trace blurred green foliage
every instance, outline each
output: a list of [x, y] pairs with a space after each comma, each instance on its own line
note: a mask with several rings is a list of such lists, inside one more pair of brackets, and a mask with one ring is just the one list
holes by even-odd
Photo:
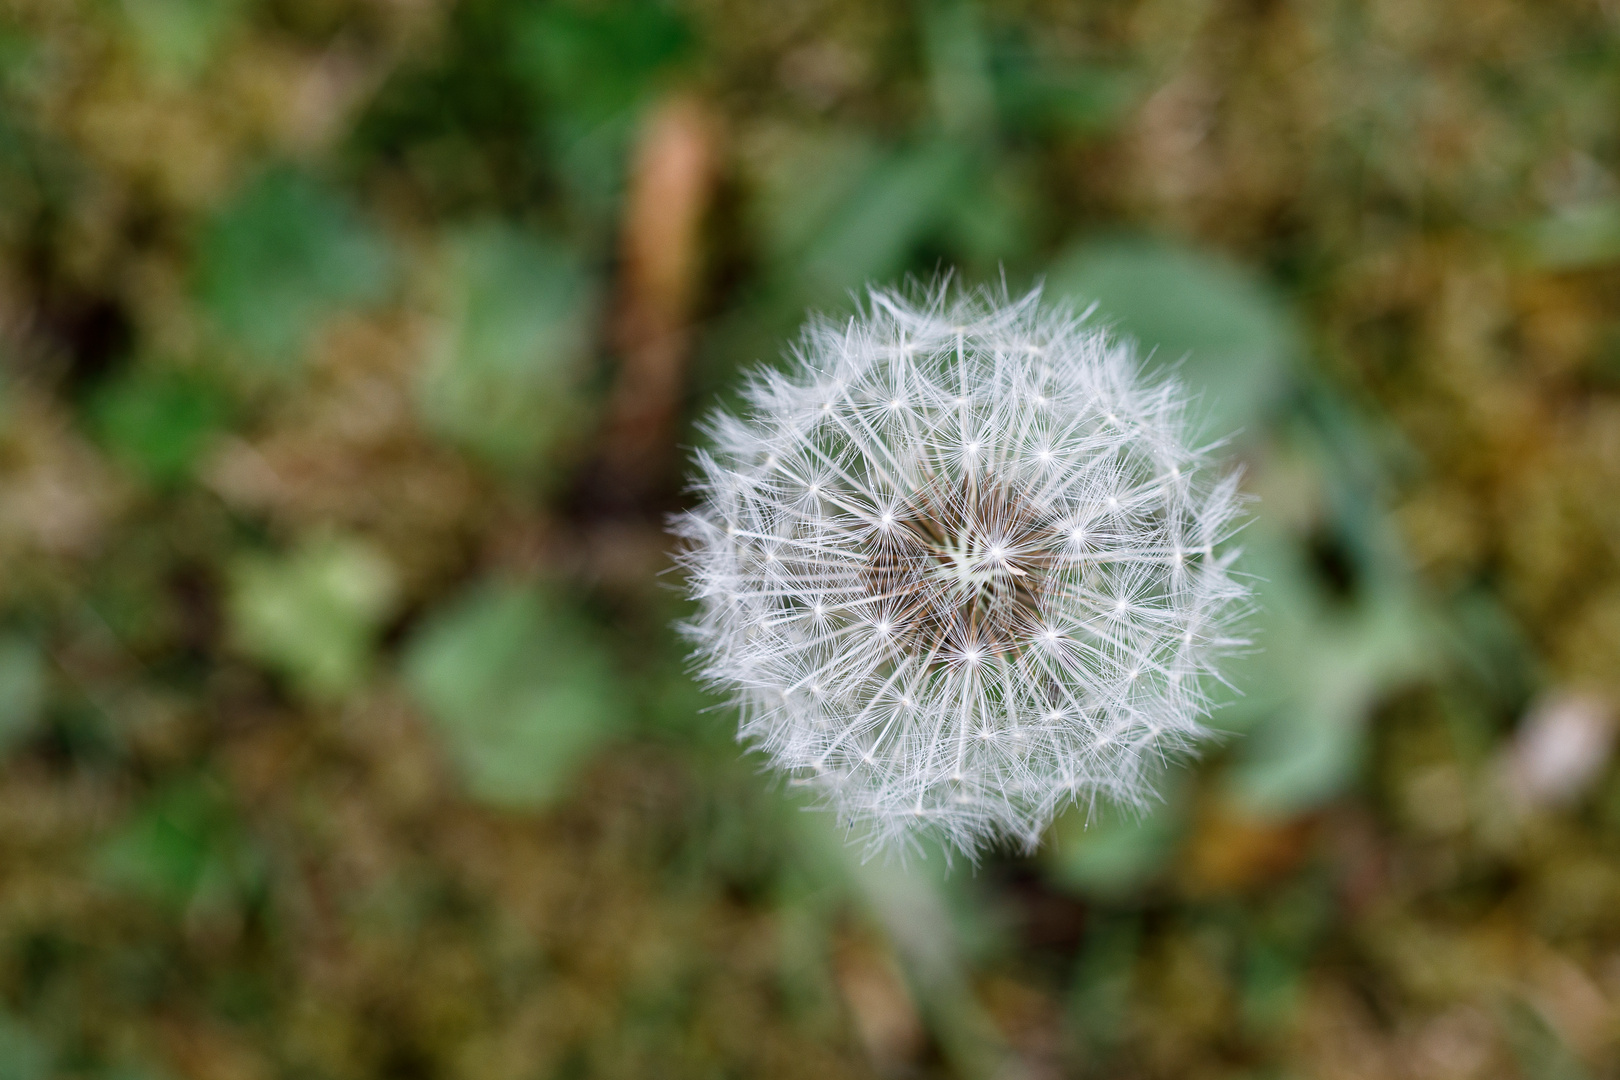
[[578, 413], [588, 404], [578, 392], [594, 310], [589, 284], [572, 252], [553, 243], [542, 243], [499, 224], [468, 228], [450, 238], [448, 315], [442, 338], [425, 365], [417, 393], [419, 411], [434, 429], [499, 465], [536, 467], [564, 434], [584, 426]]
[[39, 719], [46, 698], [45, 659], [37, 645], [21, 635], [9, 635], [0, 639], [0, 754], [6, 754], [30, 735]]
[[689, 28], [675, 9], [656, 0], [592, 7], [563, 5], [537, 6], [514, 13], [514, 64], [563, 114], [582, 124], [622, 123], [628, 111], [645, 98], [651, 81], [690, 52], [692, 42]]
[[1192, 791], [1185, 778], [1174, 775], [1161, 784], [1159, 793], [1163, 801], [1144, 812], [1131, 812], [1105, 805], [1082, 814], [1072, 813], [1064, 818], [1049, 858], [1053, 866], [1053, 876], [1067, 887], [1097, 896], [1127, 896], [1158, 878], [1183, 841]]
[[[1619, 774], [1608, 758], [1620, 659], [1617, 138], [1620, 36], [1602, 6], [1434, 0], [1394, 5], [691, 0], [0, 0], [0, 1079], [671, 1076], [1598, 1077], [1620, 1068]], [[1104, 804], [1065, 815], [1035, 857], [1000, 854], [973, 868], [861, 861], [831, 820], [737, 755], [730, 716], [687, 677], [663, 529], [701, 413], [749, 364], [772, 362], [809, 308], [846, 311], [865, 282], [952, 272], [964, 283], [1033, 284], [1137, 340], [1147, 364], [1192, 386], [1198, 420], [1259, 499], [1239, 542], [1259, 601], [1200, 763], [1165, 763], [1160, 804], [1135, 817]]]
[[242, 833], [217, 782], [203, 777], [179, 777], [148, 797], [126, 824], [106, 840], [95, 860], [99, 873], [110, 884], [182, 914], [226, 910], [259, 876], [250, 839]]
[[230, 404], [223, 391], [210, 382], [186, 373], [139, 367], [99, 387], [88, 409], [93, 429], [112, 457], [122, 460], [147, 479], [160, 485], [174, 485], [184, 480], [207, 447], [209, 439], [225, 426]]
[[355, 690], [367, 676], [374, 632], [396, 598], [394, 573], [384, 558], [364, 542], [352, 538], [328, 537], [311, 541], [283, 557], [245, 553], [233, 568], [229, 607], [234, 635], [246, 652], [289, 677], [298, 688], [317, 697], [334, 697]]
[[199, 300], [221, 328], [259, 360], [284, 366], [296, 360], [320, 321], [344, 307], [380, 298], [389, 282], [390, 256], [385, 243], [344, 199], [306, 176], [287, 167], [272, 167], [250, 184], [210, 222], [200, 241], [197, 284]]
[[45, 1080], [52, 1072], [50, 1051], [32, 1032], [12, 1018], [0, 1016], [0, 1076], [7, 1080]]
[[444, 733], [450, 750], [473, 795], [500, 805], [533, 806], [552, 802], [599, 744], [614, 737], [623, 723], [623, 705], [610, 664], [585, 628], [558, 601], [529, 588], [487, 583], [461, 598], [421, 630], [406, 650], [402, 671], [411, 690]]
[[221, 40], [236, 20], [243, 5], [237, 0], [112, 0], [127, 22], [128, 32], [143, 61], [160, 77], [184, 81], [195, 78], [209, 62]]
[[1280, 298], [1244, 270], [1214, 255], [1149, 239], [1120, 238], [1089, 241], [1059, 260], [1046, 281], [1055, 295], [1079, 297], [1096, 304], [1101, 318], [1152, 351], [1150, 367], [1173, 372], [1197, 397], [1196, 415], [1210, 434], [1261, 433], [1289, 384], [1289, 368], [1297, 362], [1301, 345]]

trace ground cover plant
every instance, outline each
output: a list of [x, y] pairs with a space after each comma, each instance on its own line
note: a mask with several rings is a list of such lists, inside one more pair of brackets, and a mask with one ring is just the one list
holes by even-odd
[[[1620, 778], [1611, 758], [1620, 665], [1620, 15], [1599, 0], [916, 2], [829, 0], [0, 0], [0, 1078], [692, 1077], [1604, 1077], [1620, 1070]], [[1175, 376], [1257, 500], [1238, 565], [1255, 607], [1197, 764], [1165, 772], [1144, 810], [1066, 810], [1031, 854], [998, 848], [947, 872], [940, 850], [868, 861], [803, 789], [776, 781], [735, 744], [737, 718], [691, 680], [666, 519], [697, 504], [681, 478], [712, 408], [736, 408], [740, 372], [775, 363], [810, 309], [847, 319], [864, 286], [951, 271], [966, 283], [1070, 299], [1145, 348], [1147, 377]]]

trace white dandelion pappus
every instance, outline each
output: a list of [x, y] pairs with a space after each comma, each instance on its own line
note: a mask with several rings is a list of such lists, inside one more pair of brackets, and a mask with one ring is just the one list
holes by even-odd
[[818, 788], [847, 824], [864, 829], [873, 848], [903, 847], [929, 832], [971, 857], [994, 841], [1035, 848], [1043, 829], [1064, 806], [1101, 797], [1136, 806], [1152, 799], [1153, 766], [1202, 736], [1216, 660], [1242, 643], [1229, 634], [1249, 592], [1229, 571], [1235, 553], [1224, 548], [1242, 506], [1235, 475], [1211, 477], [1205, 449], [1187, 447], [1186, 396], [1175, 381], [1142, 377], [1132, 348], [1067, 310], [1041, 306], [1039, 289], [1015, 301], [989, 292], [952, 295], [943, 284], [916, 298], [872, 289], [866, 309], [843, 325], [812, 319], [783, 371], [759, 370], [749, 378], [746, 416], [717, 412], [705, 427], [714, 449], [696, 454], [699, 506], [674, 521], [698, 614], [687, 626], [706, 682], [730, 691], [741, 711], [740, 737], [794, 778]]

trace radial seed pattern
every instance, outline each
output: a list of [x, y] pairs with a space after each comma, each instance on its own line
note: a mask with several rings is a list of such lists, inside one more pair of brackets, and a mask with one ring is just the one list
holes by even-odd
[[1066, 312], [1041, 307], [1038, 292], [1010, 303], [987, 294], [951, 297], [939, 290], [918, 300], [874, 290], [865, 313], [843, 325], [812, 321], [783, 372], [758, 371], [747, 386], [748, 415], [715, 414], [708, 423], [714, 450], [697, 454], [700, 506], [675, 522], [699, 615], [688, 627], [709, 682], [732, 691], [742, 711], [741, 736], [794, 778], [813, 785], [877, 846], [902, 845], [929, 831], [968, 855], [1000, 839], [1029, 847], [1064, 806], [1100, 796], [1135, 805], [1148, 799], [1152, 765], [1200, 736], [1214, 660], [1238, 644], [1228, 629], [1247, 596], [1223, 547], [1241, 505], [1234, 476], [1210, 479], [1203, 451], [1185, 446], [1185, 397], [1176, 382], [1143, 380], [1131, 348]]

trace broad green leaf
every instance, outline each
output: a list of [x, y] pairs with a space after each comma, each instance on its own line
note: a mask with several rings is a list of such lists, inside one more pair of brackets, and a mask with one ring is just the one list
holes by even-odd
[[207, 65], [224, 35], [235, 22], [241, 7], [240, 0], [113, 0], [119, 7], [142, 59], [151, 71], [159, 76], [186, 80], [198, 75]]
[[656, 77], [689, 54], [693, 41], [691, 32], [673, 6], [648, 0], [619, 0], [613, 3], [588, 5], [565, 4], [535, 5], [517, 24], [513, 37], [515, 68], [550, 101], [583, 123], [601, 122], [625, 111], [643, 97]]
[[969, 161], [965, 147], [941, 140], [881, 158], [833, 213], [808, 248], [796, 273], [816, 298], [828, 297], [898, 273], [928, 230], [938, 225], [948, 202], [967, 176]]
[[438, 433], [503, 466], [533, 466], [578, 419], [582, 403], [577, 385], [594, 310], [590, 287], [572, 252], [501, 225], [491, 224], [468, 229], [454, 238], [451, 245], [447, 313], [443, 328], [418, 385], [418, 409]]
[[207, 778], [192, 777], [173, 782], [151, 795], [129, 821], [104, 842], [96, 857], [96, 869], [110, 885], [179, 911], [226, 906], [255, 883], [259, 873], [257, 856], [218, 784]]
[[228, 404], [222, 393], [206, 381], [179, 373], [137, 369], [99, 389], [89, 405], [91, 424], [109, 451], [158, 484], [173, 484], [185, 478], [210, 438], [225, 421]]
[[1213, 436], [1223, 436], [1261, 422], [1285, 385], [1288, 365], [1297, 350], [1296, 332], [1284, 308], [1265, 285], [1241, 267], [1221, 257], [1152, 240], [1124, 238], [1086, 242], [1056, 262], [1047, 276], [1048, 299], [1071, 298], [1081, 305], [1098, 303], [1096, 319], [1135, 339], [1157, 368], [1170, 367], [1201, 400], [1196, 413], [1206, 417]]
[[1002, 26], [991, 48], [990, 64], [1000, 122], [1007, 128], [1043, 138], [1091, 134], [1114, 128], [1137, 98], [1141, 81], [1128, 69], [1089, 62], [1072, 55], [1055, 55], [1052, 41], [1031, 39], [1028, 26]]
[[[1231, 767], [1225, 779], [1237, 801], [1254, 813], [1287, 814], [1309, 809], [1340, 793], [1355, 776], [1364, 759], [1367, 722], [1380, 699], [1397, 686], [1422, 674], [1434, 660], [1425, 621], [1397, 555], [1384, 543], [1344, 544], [1354, 582], [1343, 595], [1330, 588], [1312, 559], [1305, 539], [1284, 523], [1289, 506], [1310, 506], [1333, 481], [1331, 458], [1303, 455], [1290, 466], [1276, 465], [1285, 452], [1274, 447], [1271, 466], [1262, 462], [1256, 479], [1261, 508], [1243, 535], [1243, 569], [1255, 578], [1255, 613], [1243, 626], [1256, 648], [1225, 663], [1222, 670], [1239, 692], [1211, 717], [1212, 726], [1245, 734], [1233, 743]], [[1346, 532], [1378, 525], [1331, 517], [1318, 527]]]
[[1015, 166], [1004, 165], [997, 169], [973, 168], [951, 195], [946, 208], [943, 232], [951, 249], [959, 254], [965, 270], [992, 275], [1007, 261], [1017, 260], [1029, 251], [1036, 236], [1037, 202], [1031, 178]]
[[1421, 674], [1432, 661], [1414, 609], [1401, 595], [1374, 594], [1350, 611], [1333, 611], [1302, 591], [1282, 560], [1257, 558], [1248, 563], [1262, 579], [1255, 598], [1259, 614], [1249, 627], [1260, 647], [1256, 653], [1226, 666], [1227, 673], [1250, 697], [1217, 714], [1214, 722], [1226, 727], [1235, 721], [1248, 729], [1248, 735], [1234, 747], [1232, 768], [1226, 779], [1241, 802], [1253, 811], [1281, 815], [1309, 809], [1340, 793], [1363, 764], [1366, 726], [1374, 708], [1387, 691]]
[[49, 1047], [42, 1039], [18, 1020], [0, 1013], [0, 1080], [45, 1080], [53, 1075], [52, 1054]]
[[584, 227], [606, 232], [612, 227], [623, 186], [626, 162], [641, 111], [691, 51], [693, 37], [676, 5], [649, 0], [617, 0], [609, 3], [557, 3], [522, 7], [511, 33], [511, 68], [543, 104], [540, 135], [549, 167], [567, 191], [570, 208], [580, 212]]
[[958, 137], [988, 134], [994, 122], [994, 88], [990, 79], [988, 54], [978, 5], [972, 0], [933, 0], [922, 8], [922, 28], [935, 116], [945, 130]]
[[45, 702], [45, 664], [40, 649], [30, 640], [19, 635], [0, 637], [0, 757], [29, 736], [37, 724]]
[[474, 796], [501, 806], [539, 806], [556, 797], [591, 752], [620, 728], [622, 711], [608, 658], [558, 602], [533, 588], [500, 584], [479, 585], [425, 625], [410, 644], [404, 658], [404, 676], [410, 691], [435, 725]]
[[395, 575], [388, 561], [373, 548], [353, 538], [329, 538], [308, 543], [286, 556], [253, 555], [240, 558], [231, 575], [230, 614], [233, 637], [248, 654], [288, 676], [300, 690], [316, 698], [337, 697], [357, 687], [368, 674], [377, 626], [393, 606], [396, 595]]
[[301, 172], [276, 167], [251, 184], [213, 220], [201, 240], [196, 283], [200, 299], [219, 326], [263, 363], [283, 367], [295, 363], [319, 323], [344, 308], [380, 300], [392, 279], [392, 258], [385, 241], [344, 198]]
[[1115, 126], [1123, 117], [1136, 96], [1136, 88], [1128, 74], [1117, 70], [1068, 65], [1062, 66], [1019, 66], [1008, 71], [996, 82], [1001, 113], [1009, 125], [1040, 134], [1068, 131], [1083, 134], [1104, 132]]

